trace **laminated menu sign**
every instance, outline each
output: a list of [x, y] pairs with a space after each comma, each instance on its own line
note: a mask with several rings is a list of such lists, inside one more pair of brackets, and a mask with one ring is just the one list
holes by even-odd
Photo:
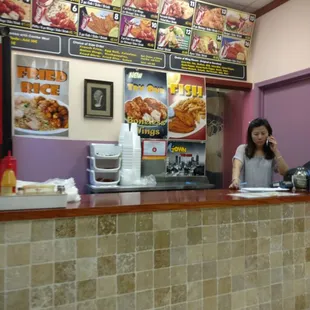
[[166, 23], [159, 23], [158, 28], [156, 44], [156, 49], [166, 52], [171, 52], [176, 53], [187, 54], [190, 42], [191, 29], [183, 26], [164, 24]]
[[138, 123], [138, 133], [142, 138], [163, 139], [167, 137], [167, 124], [168, 118], [167, 99], [166, 74], [164, 73], [133, 69], [129, 68], [125, 68], [125, 75], [124, 110], [124, 114], [125, 122], [130, 123]]
[[39, 1], [33, 1], [32, 11], [33, 9], [32, 20], [32, 28], [35, 29], [43, 30], [73, 35], [77, 35], [78, 17], [78, 4], [68, 2], [64, 0], [61, 1], [57, 0], [37, 0]]
[[137, 17], [148, 18], [157, 20], [158, 18], [158, 12], [159, 8], [160, 0], [125, 0], [123, 5], [122, 12], [124, 14], [132, 15]]
[[192, 25], [192, 21], [195, 8], [195, 1], [193, 0], [162, 0], [160, 15], [159, 20], [163, 22], [167, 22], [167, 23], [187, 26], [191, 27]]
[[31, 0], [4, 0], [0, 2], [0, 23], [4, 23], [13, 26], [19, 26], [27, 28], [29, 28], [31, 24]]
[[170, 176], [201, 176], [205, 175], [205, 165], [206, 151], [206, 147], [205, 143], [199, 142], [170, 141], [169, 140], [167, 150], [167, 163], [166, 174]]
[[155, 45], [156, 36], [157, 22], [148, 19], [129, 16], [123, 15], [121, 20], [120, 37], [119, 42], [122, 44], [129, 45], [141, 48], [145, 48], [154, 49]]
[[207, 111], [206, 96], [205, 79], [198, 77], [186, 75], [182, 75], [178, 73], [167, 73], [168, 96], [169, 112], [168, 137], [169, 139], [200, 140], [206, 140], [206, 109]]
[[79, 36], [90, 38], [99, 39], [104, 41], [108, 41], [117, 43], [119, 34], [120, 12], [114, 12], [96, 8], [88, 7], [82, 6], [84, 7], [80, 7], [80, 15], [79, 22], [80, 20], [79, 29]]
[[69, 62], [65, 61], [17, 55], [16, 57], [15, 80], [13, 101], [14, 113], [14, 129], [15, 135], [59, 136], [67, 137], [69, 128], [68, 118], [69, 116], [68, 94], [69, 86]]

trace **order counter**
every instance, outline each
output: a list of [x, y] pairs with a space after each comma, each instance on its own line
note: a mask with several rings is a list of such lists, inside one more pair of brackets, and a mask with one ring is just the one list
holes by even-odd
[[79, 204], [68, 204], [66, 209], [11, 211], [0, 211], [0, 309], [39, 309], [43, 308], [64, 310], [83, 309], [125, 310], [154, 309], [220, 310], [231, 309], [274, 309], [294, 310], [310, 308], [310, 193], [296, 196], [246, 199], [229, 196], [229, 190], [188, 190], [180, 191], [119, 193], [83, 196]]

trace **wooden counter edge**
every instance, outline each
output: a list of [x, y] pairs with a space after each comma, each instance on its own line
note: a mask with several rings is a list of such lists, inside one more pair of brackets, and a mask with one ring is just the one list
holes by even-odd
[[[254, 199], [239, 199], [227, 198], [228, 191], [222, 190], [218, 190], [217, 193], [225, 195], [220, 199], [208, 199], [208, 196], [204, 201], [168, 202], [159, 203], [161, 202], [129, 205], [118, 205], [98, 203], [93, 206], [85, 202], [74, 204], [68, 204], [68, 207], [64, 209], [32, 209], [13, 211], [0, 211], [0, 222], [11, 221], [48, 219], [70, 217], [97, 216], [108, 214], [119, 214], [128, 213], [147, 212], [200, 209], [211, 208], [238, 207], [274, 205], [286, 203], [295, 203], [310, 202], [310, 194], [303, 194], [299, 196], [278, 197], [274, 197]], [[83, 197], [90, 200], [91, 195], [84, 195]], [[100, 195], [95, 195], [95, 197], [101, 198]], [[216, 193], [213, 189], [210, 193]]]

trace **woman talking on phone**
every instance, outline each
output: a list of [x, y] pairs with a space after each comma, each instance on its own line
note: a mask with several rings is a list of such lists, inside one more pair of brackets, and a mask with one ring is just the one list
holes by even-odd
[[270, 187], [273, 181], [273, 172], [277, 172], [284, 176], [288, 170], [288, 167], [283, 157], [279, 152], [276, 139], [272, 135], [272, 129], [269, 123], [266, 119], [258, 118], [250, 122], [247, 132], [247, 144], [240, 145], [237, 149], [233, 160], [232, 181], [229, 187], [231, 189], [239, 189], [241, 183], [246, 183], [246, 187]]

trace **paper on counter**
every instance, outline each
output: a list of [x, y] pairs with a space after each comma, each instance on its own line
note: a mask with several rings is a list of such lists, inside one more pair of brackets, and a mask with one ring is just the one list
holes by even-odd
[[253, 193], [245, 192], [238, 192], [240, 193], [236, 193], [228, 194], [228, 195], [236, 197], [245, 198], [259, 198], [276, 197], [283, 197], [301, 195], [297, 193], [296, 193], [270, 192], [257, 192]]

